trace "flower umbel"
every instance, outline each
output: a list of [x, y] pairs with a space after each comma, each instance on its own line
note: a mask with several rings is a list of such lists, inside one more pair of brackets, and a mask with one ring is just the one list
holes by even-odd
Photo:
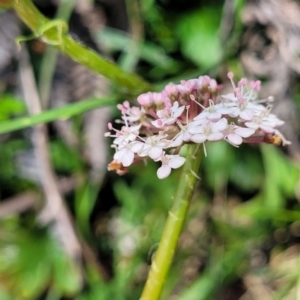
[[111, 123], [107, 124], [109, 131], [104, 135], [114, 138], [112, 146], [116, 150], [113, 161], [109, 164], [108, 169], [117, 171], [120, 175], [125, 174], [131, 164], [147, 159], [163, 163], [157, 171], [158, 178], [162, 179], [168, 177], [172, 170], [181, 167], [185, 162], [185, 158], [178, 154], [183, 145], [189, 143], [203, 144], [206, 153], [204, 142], [218, 142], [224, 140], [236, 147], [243, 143], [266, 143], [286, 145], [290, 144], [276, 128], [285, 123], [275, 115], [271, 113], [273, 97], [263, 100], [258, 99], [257, 94], [260, 88], [260, 81], [251, 81], [248, 85], [248, 79], [242, 78], [236, 85], [233, 80], [234, 75], [230, 72], [228, 76], [232, 84], [233, 92], [225, 95], [219, 95], [221, 88], [214, 79], [207, 76], [201, 76], [195, 79], [184, 81], [177, 85], [171, 83], [167, 85], [161, 93], [155, 93], [149, 92], [138, 96], [137, 100], [141, 107], [131, 106], [128, 101], [118, 105], [118, 109], [122, 112], [122, 119], [115, 122], [123, 124], [122, 130], [114, 129]]

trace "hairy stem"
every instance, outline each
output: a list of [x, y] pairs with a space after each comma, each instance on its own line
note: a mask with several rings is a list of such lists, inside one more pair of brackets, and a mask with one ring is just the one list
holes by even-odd
[[172, 262], [180, 235], [188, 210], [190, 204], [197, 179], [197, 175], [200, 165], [202, 155], [202, 151], [197, 151], [197, 145], [189, 145], [186, 154], [187, 160], [183, 167], [176, 192], [173, 206], [169, 213], [159, 246], [151, 266], [147, 281], [140, 300], [154, 300], [159, 299], [165, 281]]

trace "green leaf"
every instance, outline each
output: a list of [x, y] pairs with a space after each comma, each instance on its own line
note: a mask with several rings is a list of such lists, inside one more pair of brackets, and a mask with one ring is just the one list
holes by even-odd
[[217, 8], [203, 8], [203, 9], [191, 12], [185, 15], [179, 20], [178, 25], [175, 29], [179, 40], [181, 41], [182, 50], [186, 57], [193, 61], [197, 65], [204, 68], [210, 68], [220, 61], [222, 54], [222, 49], [218, 35], [219, 23], [220, 21], [221, 11], [219, 7]]
[[64, 253], [57, 248], [55, 252], [55, 257], [53, 262], [54, 264], [53, 285], [55, 289], [61, 293], [69, 296], [76, 294], [80, 290], [82, 285], [81, 282], [81, 276], [80, 271]]
[[300, 171], [298, 166], [297, 166], [275, 147], [271, 145], [263, 145], [262, 150], [263, 155], [265, 163], [269, 178], [272, 178], [273, 186], [278, 186], [284, 195], [291, 198], [296, 196], [295, 195], [297, 187], [300, 177]]
[[0, 100], [0, 121], [8, 119], [12, 116], [15, 115], [20, 114], [25, 112], [25, 107], [24, 102], [23, 102], [18, 98], [12, 95], [8, 94], [3, 94], [5, 95], [1, 95]]
[[48, 250], [47, 250], [51, 243], [47, 235], [43, 235], [44, 231], [35, 236], [31, 233], [29, 234], [22, 230], [18, 230], [11, 232], [2, 232], [0, 243], [0, 262], [1, 266], [0, 273], [0, 278], [4, 278], [9, 282], [12, 289], [16, 294], [25, 296], [29, 299], [35, 299], [44, 289], [50, 278], [50, 268], [48, 256]]

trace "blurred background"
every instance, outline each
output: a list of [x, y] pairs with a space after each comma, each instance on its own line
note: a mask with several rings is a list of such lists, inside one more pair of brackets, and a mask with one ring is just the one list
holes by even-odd
[[[274, 112], [287, 123], [280, 130], [293, 143], [288, 147], [244, 145], [236, 149], [225, 142], [207, 145], [208, 156], [203, 160], [200, 177], [185, 227], [180, 239], [177, 253], [161, 299], [175, 300], [237, 300], [300, 299], [300, 185], [299, 118], [300, 90], [299, 86], [300, 62], [300, 1], [262, 0], [251, 1], [233, 0], [196, 1], [192, 0], [36, 0], [35, 5], [49, 18], [65, 19], [69, 26], [69, 32], [77, 40], [117, 63], [122, 69], [137, 73], [160, 89], [166, 84], [207, 74], [217, 79], [225, 92], [228, 88], [227, 71], [235, 72], [236, 78], [245, 77], [262, 80], [261, 97], [274, 96]], [[0, 135], [0, 300], [109, 300], [132, 300], [139, 299], [152, 257], [157, 247], [177, 183], [179, 171], [173, 172], [171, 177], [160, 181], [156, 175], [157, 165], [151, 163], [130, 167], [130, 173], [120, 177], [106, 170], [107, 163], [112, 159], [113, 152], [109, 146], [111, 141], [103, 136], [109, 121], [119, 117], [118, 112], [114, 107], [105, 107], [68, 119]], [[1, 10], [0, 15], [0, 122], [25, 115], [63, 106], [95, 97], [104, 97], [114, 93], [122, 94], [123, 100], [135, 100], [101, 76], [95, 74], [35, 38], [23, 44], [20, 52], [14, 40], [19, 36], [32, 34], [12, 10]]]

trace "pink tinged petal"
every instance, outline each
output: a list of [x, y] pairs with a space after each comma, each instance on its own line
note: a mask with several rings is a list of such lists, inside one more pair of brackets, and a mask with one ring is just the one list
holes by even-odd
[[173, 117], [178, 118], [183, 112], [185, 108], [185, 106], [183, 106], [179, 107], [173, 114]]
[[173, 113], [178, 109], [179, 105], [178, 101], [175, 101], [171, 109], [171, 110]]
[[183, 141], [188, 142], [190, 141], [191, 135], [188, 131], [185, 131], [183, 135]]
[[121, 160], [122, 165], [125, 167], [127, 167], [131, 165], [134, 159], [134, 153], [128, 150], [127, 150], [125, 154], [123, 156]]
[[173, 117], [171, 118], [165, 119], [167, 120], [162, 123], [165, 125], [170, 125], [175, 123], [177, 119], [178, 118]]
[[252, 122], [245, 122], [245, 125], [249, 128], [251, 128], [257, 130], [259, 127], [260, 126], [256, 123]]
[[180, 84], [176, 86], [178, 92], [181, 93], [188, 93], [189, 92], [188, 88], [184, 86], [181, 84]]
[[222, 131], [226, 129], [228, 125], [228, 123], [227, 119], [223, 118], [221, 119], [217, 122], [212, 125], [211, 128], [213, 132], [215, 132]]
[[181, 132], [170, 145], [170, 147], [176, 147], [180, 146], [183, 142], [183, 140], [184, 134]]
[[216, 122], [217, 121], [221, 119], [222, 115], [221, 113], [216, 112], [214, 113], [210, 113], [207, 117], [208, 120]]
[[182, 157], [175, 157], [170, 159], [168, 164], [172, 169], [176, 169], [180, 167], [185, 163], [186, 159]]
[[159, 119], [160, 120], [156, 120], [151, 122], [152, 124], [153, 125], [157, 128], [163, 127], [164, 126], [163, 122]]
[[159, 104], [163, 103], [163, 97], [162, 93], [153, 93], [152, 96], [153, 101], [155, 104]]
[[165, 115], [165, 110], [158, 110], [156, 113], [159, 118], [165, 118], [166, 114]]
[[150, 158], [154, 159], [152, 160], [157, 160], [162, 154], [163, 153], [163, 149], [159, 147], [152, 147], [148, 154]]
[[276, 130], [270, 126], [264, 125], [260, 125], [260, 127], [259, 125], [260, 129], [266, 133], [272, 133]]
[[144, 143], [142, 142], [136, 142], [132, 145], [131, 149], [134, 153], [138, 153], [139, 152], [143, 149], [144, 145]]
[[249, 137], [255, 133], [255, 129], [249, 128], [245, 128], [239, 127], [235, 129], [234, 128], [234, 133], [244, 138], [248, 138]]
[[157, 175], [159, 179], [163, 179], [169, 176], [171, 172], [171, 167], [170, 167], [167, 165], [162, 165], [157, 171]]
[[222, 106], [226, 106], [224, 107], [232, 109], [237, 109], [237, 103], [235, 102], [226, 102], [222, 104], [224, 105]]
[[189, 133], [192, 134], [200, 134], [201, 132], [201, 135], [204, 131], [204, 128], [200, 126], [196, 126], [194, 127], [190, 127], [188, 130]]
[[234, 145], [238, 145], [242, 144], [243, 140], [244, 139], [240, 138], [242, 137], [236, 134], [229, 134], [227, 137], [229, 142]]
[[138, 96], [137, 100], [140, 105], [145, 106], [150, 105], [151, 103], [151, 101], [149, 93], [145, 94], [142, 94]]
[[201, 120], [202, 120], [206, 118], [209, 114], [209, 112], [205, 111], [202, 112], [192, 120], [196, 121]]
[[234, 111], [234, 108], [230, 107], [232, 108], [220, 107], [222, 108], [218, 108], [217, 111], [223, 115], [228, 115]]
[[189, 124], [189, 128], [196, 127], [194, 126], [199, 126], [205, 123], [207, 123], [207, 119], [205, 117], [204, 119], [198, 120], [195, 121], [195, 120], [190, 123]]
[[272, 121], [268, 121], [262, 120], [262, 123], [261, 121], [260, 126], [268, 126], [273, 128], [277, 126], [276, 122]]
[[220, 132], [215, 132], [217, 133], [211, 133], [207, 138], [208, 141], [219, 141], [223, 139], [224, 139], [224, 134]]
[[192, 135], [190, 139], [193, 142], [198, 143], [202, 143], [206, 141], [207, 140], [207, 136], [203, 134], [194, 134], [196, 135]]
[[253, 119], [253, 113], [249, 110], [244, 110], [246, 111], [242, 111], [239, 115], [243, 120], [249, 121]]
[[148, 155], [149, 151], [151, 148], [151, 146], [146, 144], [144, 144], [144, 146], [140, 152], [137, 154], [141, 157], [144, 157]]
[[229, 114], [230, 117], [235, 118], [239, 115], [239, 109], [232, 109], [232, 110]]

